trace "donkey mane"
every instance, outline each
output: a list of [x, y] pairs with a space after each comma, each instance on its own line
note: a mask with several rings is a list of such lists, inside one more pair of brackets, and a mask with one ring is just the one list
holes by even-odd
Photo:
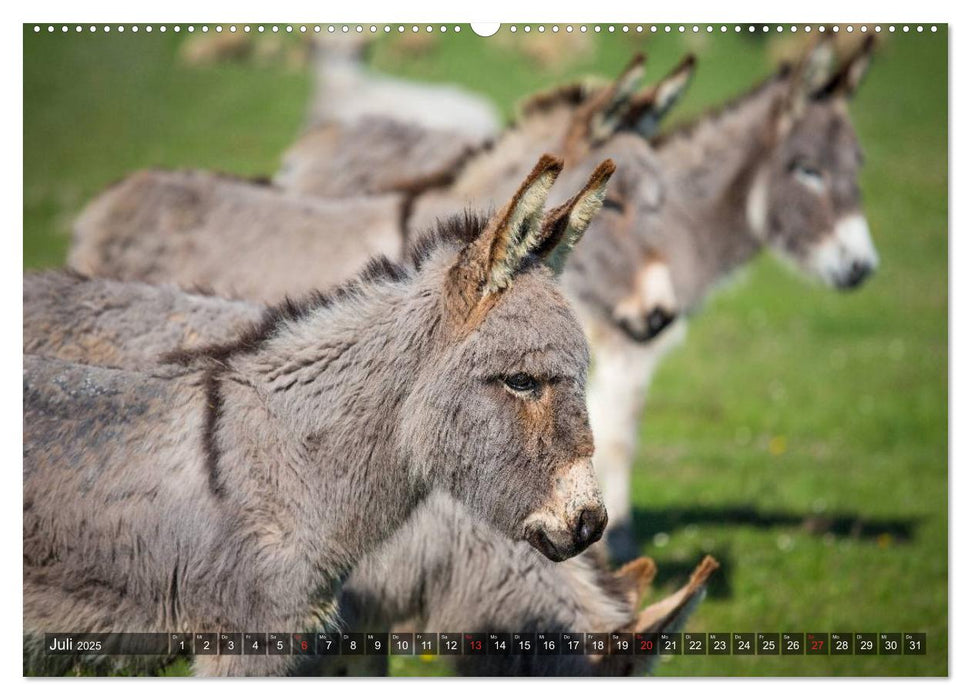
[[[356, 277], [326, 291], [315, 290], [299, 298], [285, 297], [283, 301], [267, 308], [261, 319], [242, 332], [232, 341], [189, 349], [176, 350], [162, 356], [162, 362], [188, 366], [201, 362], [212, 367], [222, 367], [230, 357], [257, 352], [280, 333], [287, 324], [306, 318], [315, 311], [335, 306], [352, 297], [365, 295], [377, 285], [408, 280], [437, 249], [454, 244], [463, 246], [476, 238], [489, 220], [489, 216], [468, 210], [463, 213], [438, 222], [436, 227], [417, 238], [405, 260], [410, 260], [410, 266], [399, 264], [382, 255], [372, 258]], [[214, 377], [207, 376], [207, 390], [211, 388]]]
[[597, 79], [589, 79], [561, 85], [532, 95], [524, 99], [518, 107], [518, 117], [514, 123], [519, 123], [523, 118], [548, 112], [560, 106], [567, 106], [574, 107], [583, 103], [591, 94], [595, 90], [607, 84], [604, 80]]
[[707, 123], [719, 120], [733, 112], [739, 107], [785, 80], [789, 80], [794, 67], [789, 63], [783, 63], [775, 73], [757, 83], [745, 91], [723, 102], [703, 111], [694, 117], [673, 127], [669, 130], [659, 134], [649, 139], [650, 145], [656, 149], [661, 148], [676, 140], [691, 138], [700, 126]]
[[417, 235], [406, 256], [416, 271], [421, 270], [422, 265], [438, 249], [446, 245], [456, 244], [463, 246], [472, 242], [485, 227], [492, 216], [492, 212], [480, 212], [467, 207], [462, 213], [452, 215], [446, 219], [437, 221], [435, 227], [425, 230]]

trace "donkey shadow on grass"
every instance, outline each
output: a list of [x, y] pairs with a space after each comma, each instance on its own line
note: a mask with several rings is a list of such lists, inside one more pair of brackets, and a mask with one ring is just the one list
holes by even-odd
[[[892, 542], [911, 542], [921, 519], [914, 517], [888, 518], [866, 518], [858, 514], [846, 512], [807, 514], [777, 510], [763, 510], [751, 505], [736, 504], [710, 507], [700, 506], [653, 508], [636, 507], [634, 511], [634, 523], [637, 541], [648, 542], [658, 533], [671, 533], [692, 525], [706, 525], [747, 526], [761, 529], [794, 528], [815, 536], [830, 536], [849, 539], [878, 541], [889, 537]], [[709, 598], [723, 599], [731, 597], [731, 583], [734, 558], [728, 550], [706, 551], [718, 560], [721, 566], [707, 582]], [[655, 557], [658, 569], [654, 585], [659, 588], [683, 580], [691, 571], [696, 560], [693, 552], [688, 556], [667, 560]]]

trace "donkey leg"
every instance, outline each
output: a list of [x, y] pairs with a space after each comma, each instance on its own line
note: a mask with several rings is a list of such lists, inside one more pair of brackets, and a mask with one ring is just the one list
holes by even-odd
[[632, 517], [631, 472], [636, 453], [639, 426], [650, 381], [659, 362], [684, 336], [685, 324], [680, 320], [651, 343], [639, 344], [622, 337], [613, 329], [593, 334], [591, 342], [594, 355], [594, 366], [588, 389], [588, 407], [595, 444], [594, 465], [602, 484], [608, 515], [607, 539], [608, 547], [614, 559], [624, 561], [635, 558], [640, 552], [634, 536]]

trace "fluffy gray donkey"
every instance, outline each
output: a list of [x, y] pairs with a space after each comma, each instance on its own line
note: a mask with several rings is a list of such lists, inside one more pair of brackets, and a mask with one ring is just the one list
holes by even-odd
[[[556, 566], [525, 544], [512, 541], [470, 514], [453, 499], [440, 492], [430, 496], [384, 546], [360, 560], [342, 587], [339, 611], [343, 629], [373, 632], [409, 625], [426, 631], [441, 630], [555, 632], [675, 631], [704, 592], [701, 568], [686, 588], [638, 614], [637, 607], [656, 569], [651, 561], [641, 558], [614, 573], [607, 570], [601, 557], [589, 550]], [[175, 287], [87, 278], [66, 271], [26, 275], [24, 282], [24, 352], [77, 362], [140, 370], [158, 367], [159, 357], [212, 344], [228, 342], [261, 317], [264, 306], [180, 291]], [[532, 658], [473, 657], [460, 659], [458, 671], [469, 674], [570, 675], [644, 673], [656, 657], [631, 657], [631, 664], [584, 656]], [[377, 673], [386, 670], [386, 659], [372, 660], [365, 670], [352, 666], [361, 660], [341, 659], [339, 663], [299, 667], [298, 673], [333, 673], [347, 669]]]
[[[30, 646], [52, 630], [109, 631], [333, 629], [340, 582], [354, 564], [393, 532], [432, 489], [442, 488], [509, 538], [524, 539], [553, 561], [569, 558], [599, 539], [607, 519], [591, 464], [592, 442], [583, 401], [588, 353], [582, 332], [552, 275], [599, 208], [613, 165], [603, 162], [576, 197], [544, 215], [543, 206], [563, 162], [545, 155], [506, 206], [486, 223], [471, 214], [440, 226], [438, 235], [422, 240], [408, 267], [377, 259], [360, 277], [328, 295], [276, 307], [258, 324], [228, 343], [185, 352], [151, 373], [83, 365], [30, 355], [24, 360], [24, 627]], [[288, 670], [290, 657], [196, 657], [196, 673], [270, 675]]]

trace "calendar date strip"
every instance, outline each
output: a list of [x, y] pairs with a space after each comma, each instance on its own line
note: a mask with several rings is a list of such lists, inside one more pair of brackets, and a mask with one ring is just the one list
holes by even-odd
[[712, 633], [696, 632], [645, 634], [635, 633], [309, 633], [51, 633], [45, 634], [45, 655], [95, 655], [299, 655], [314, 656], [345, 655], [440, 656], [463, 655], [511, 656], [522, 655], [702, 655], [766, 656], [789, 655], [926, 655], [926, 633], [811, 633], [795, 632], [773, 633]]

